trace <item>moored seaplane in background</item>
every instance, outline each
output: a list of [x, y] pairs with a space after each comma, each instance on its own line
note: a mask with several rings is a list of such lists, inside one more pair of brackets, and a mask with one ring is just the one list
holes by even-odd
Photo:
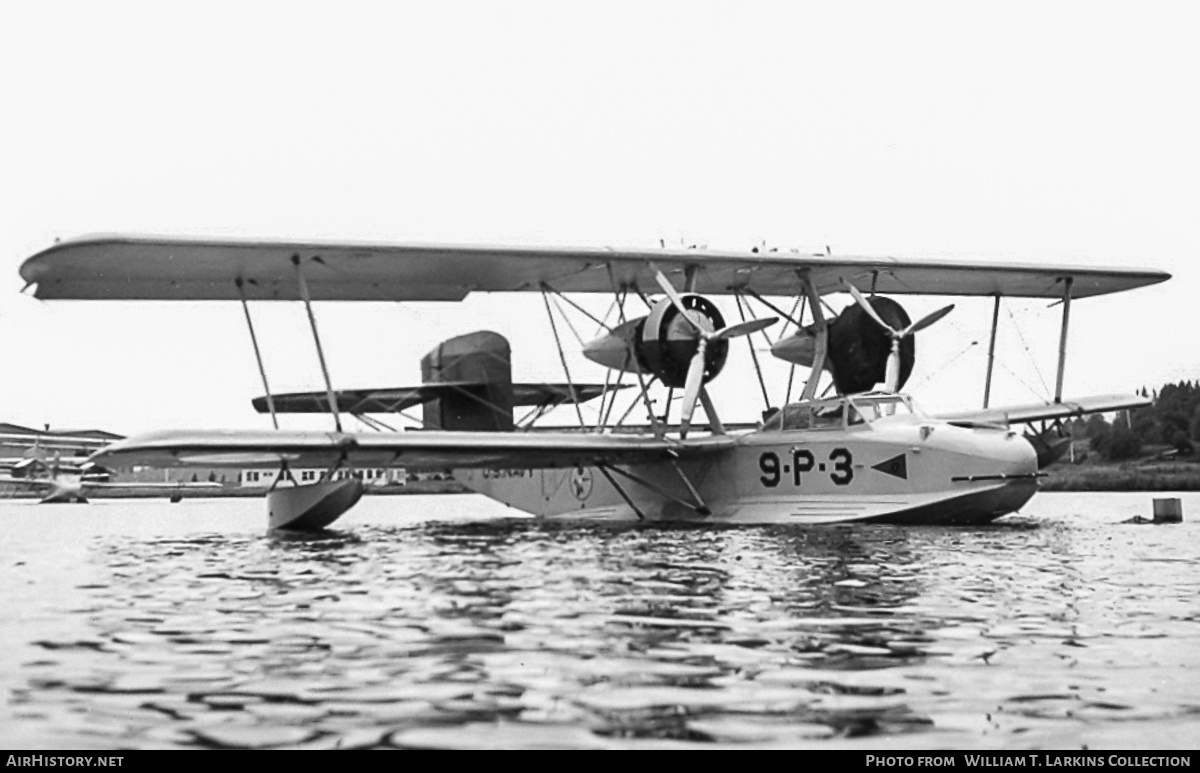
[[64, 434], [29, 430], [28, 432], [0, 434], [0, 447], [20, 452], [16, 456], [0, 458], [0, 469], [8, 474], [0, 479], [5, 488], [34, 491], [41, 495], [40, 501], [45, 503], [86, 502], [84, 486], [105, 485], [112, 477], [107, 469], [89, 460], [90, 456], [116, 438], [100, 438], [92, 436], [73, 436]]
[[[136, 237], [91, 237], [58, 243], [24, 262], [20, 274], [42, 299], [241, 301], [267, 395], [255, 404], [271, 413], [276, 430], [162, 431], [120, 441], [95, 454], [90, 461], [162, 465], [325, 467], [329, 473], [315, 484], [276, 487], [267, 494], [271, 528], [321, 529], [352, 507], [362, 494], [361, 481], [333, 479], [342, 467], [446, 469], [477, 492], [538, 516], [644, 521], [673, 520], [714, 523], [824, 523], [979, 524], [1015, 512], [1038, 488], [1039, 462], [1049, 463], [1060, 447], [1045, 436], [1031, 435], [1046, 447], [1039, 449], [1011, 425], [1142, 406], [1149, 401], [1133, 394], [1066, 400], [1061, 396], [1071, 301], [1162, 282], [1170, 276], [1157, 270], [696, 251], [347, 244]], [[426, 391], [333, 390], [312, 308], [312, 300], [460, 301], [472, 292], [541, 293], [568, 388], [547, 391], [575, 407], [579, 428], [546, 430], [513, 423], [512, 407], [520, 403], [505, 359], [498, 365], [495, 333], [449, 340], [423, 360]], [[984, 410], [948, 416], [925, 415], [900, 390], [913, 367], [914, 335], [951, 312], [948, 306], [912, 323], [893, 294], [995, 297], [1043, 298], [1061, 301], [1062, 321], [1054, 401], [1008, 409], [988, 407], [997, 313], [993, 317]], [[725, 427], [705, 387], [727, 363], [731, 341], [766, 329], [782, 320], [796, 330], [773, 344], [773, 355], [811, 371], [797, 402], [786, 397], [754, 428]], [[250, 300], [299, 300], [306, 306], [325, 385], [323, 392], [271, 396], [248, 306]], [[603, 327], [603, 336], [582, 346], [584, 357], [608, 369], [597, 423], [585, 423], [554, 311], [566, 317], [560, 300]], [[341, 411], [362, 415], [424, 403], [424, 430], [347, 432], [341, 426]], [[333, 415], [333, 432], [279, 430], [276, 413], [318, 407]], [[610, 293], [617, 319], [599, 318], [571, 298], [577, 294]], [[628, 409], [613, 422], [618, 389], [628, 377], [636, 394]], [[733, 296], [742, 321], [728, 325], [713, 296]], [[833, 317], [825, 295], [848, 293], [852, 302]], [[624, 420], [637, 407], [644, 409], [649, 426], [629, 427]], [[828, 371], [835, 396], [818, 396], [818, 383]], [[682, 392], [677, 425], [669, 417], [676, 390]], [[795, 299], [791, 314], [771, 299]], [[666, 403], [652, 399], [651, 389], [667, 389]], [[636, 318], [627, 307], [633, 302], [646, 309]], [[754, 368], [767, 394], [753, 345]], [[705, 424], [693, 422], [702, 406]]]
[[99, 433], [84, 435], [73, 435], [68, 432], [42, 432], [34, 430], [0, 433], [0, 449], [19, 449], [18, 456], [0, 458], [0, 471], [6, 472], [8, 476], [0, 476], [0, 488], [32, 491], [40, 495], [39, 503], [87, 503], [88, 496], [104, 492], [159, 494], [177, 501], [185, 495], [219, 488], [219, 484], [206, 482], [174, 482], [116, 481], [111, 470], [90, 459], [121, 436]]

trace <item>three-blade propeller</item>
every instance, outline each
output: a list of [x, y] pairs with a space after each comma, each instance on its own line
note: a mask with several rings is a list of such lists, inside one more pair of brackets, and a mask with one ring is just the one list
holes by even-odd
[[657, 271], [656, 276], [658, 283], [679, 313], [679, 317], [689, 325], [696, 334], [697, 348], [689, 364], [685, 382], [681, 418], [681, 437], [685, 437], [689, 429], [697, 401], [700, 399], [706, 365], [707, 348], [710, 342], [724, 340], [746, 335], [766, 328], [778, 321], [777, 317], [758, 319], [727, 326], [719, 330], [708, 330], [691, 316], [697, 312], [687, 310], [680, 296], [662, 271]]
[[852, 284], [846, 283], [846, 287], [857, 303], [866, 311], [868, 315], [888, 333], [891, 338], [891, 351], [886, 366], [885, 387], [887, 391], [894, 392], [898, 389], [901, 363], [900, 344], [903, 339], [935, 323], [954, 309], [954, 304], [941, 308], [900, 330], [895, 329], [882, 319], [867, 299]]

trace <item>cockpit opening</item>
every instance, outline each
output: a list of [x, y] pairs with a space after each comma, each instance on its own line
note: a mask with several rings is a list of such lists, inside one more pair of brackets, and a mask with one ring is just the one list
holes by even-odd
[[909, 396], [889, 393], [865, 393], [856, 395], [816, 400], [790, 404], [766, 417], [760, 426], [763, 431], [842, 429], [862, 425], [867, 425], [884, 418], [900, 415], [911, 415], [916, 413]]

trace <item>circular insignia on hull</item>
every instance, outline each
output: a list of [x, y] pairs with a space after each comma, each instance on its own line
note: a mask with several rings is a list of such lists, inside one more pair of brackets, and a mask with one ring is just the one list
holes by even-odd
[[586, 500], [589, 497], [593, 487], [593, 478], [591, 470], [586, 468], [576, 468], [572, 473], [569, 482], [572, 494], [580, 501]]

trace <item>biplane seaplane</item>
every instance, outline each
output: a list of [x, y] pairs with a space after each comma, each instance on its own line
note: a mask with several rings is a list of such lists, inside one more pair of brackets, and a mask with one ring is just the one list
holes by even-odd
[[[277, 486], [267, 494], [271, 528], [322, 529], [353, 506], [363, 492], [361, 482], [335, 474], [347, 468], [447, 469], [475, 491], [537, 516], [644, 521], [825, 524], [863, 522], [906, 524], [980, 524], [1014, 512], [1034, 496], [1040, 475], [1038, 451], [1014, 425], [1145, 405], [1136, 394], [1063, 400], [1062, 389], [1071, 302], [1168, 280], [1163, 271], [770, 253], [360, 244], [103, 236], [60, 242], [24, 261], [20, 274], [42, 299], [240, 301], [248, 325], [275, 430], [161, 431], [119, 441], [96, 454], [91, 461], [162, 466], [254, 465], [328, 470], [317, 483]], [[547, 431], [513, 424], [511, 375], [485, 367], [495, 352], [458, 341], [425, 380], [444, 383], [421, 396], [426, 418], [422, 430], [344, 431], [340, 412], [385, 409], [388, 390], [336, 391], [329, 376], [313, 309], [313, 300], [460, 301], [473, 292], [541, 294], [567, 383], [575, 385], [554, 311], [565, 303], [604, 327], [598, 339], [583, 344], [583, 356], [606, 370], [607, 384], [630, 385], [648, 423], [635, 429], [613, 418], [617, 389], [601, 391], [601, 421], [588, 425], [580, 412], [581, 392], [567, 395], [581, 426]], [[951, 311], [946, 307], [913, 323], [893, 296], [920, 295], [995, 297], [1040, 298], [1061, 302], [1062, 317], [1055, 399], [1042, 405], [982, 411], [942, 417], [923, 413], [901, 389], [914, 363], [915, 335]], [[810, 372], [797, 402], [786, 398], [755, 427], [724, 426], [706, 386], [722, 373], [733, 343], [782, 321], [795, 331], [776, 340], [771, 353]], [[322, 391], [273, 398], [259, 352], [249, 301], [299, 301], [305, 304], [324, 383]], [[331, 414], [334, 431], [279, 430], [280, 408], [307, 410], [321, 406]], [[586, 293], [611, 295], [615, 318], [600, 319], [575, 300]], [[715, 299], [732, 296], [743, 320], [729, 324]], [[827, 304], [834, 294], [848, 294], [851, 302], [838, 313]], [[823, 374], [830, 374], [834, 395], [817, 394]], [[661, 415], [650, 390], [668, 390]], [[998, 315], [993, 315], [987, 395]], [[668, 415], [679, 391], [677, 421]]]
[[91, 436], [76, 436], [31, 430], [27, 432], [0, 434], [0, 445], [7, 449], [20, 449], [16, 456], [0, 458], [0, 469], [8, 474], [0, 480], [6, 489], [37, 492], [42, 503], [86, 502], [85, 487], [105, 486], [111, 478], [110, 471], [88, 459], [91, 455], [108, 444], [112, 440]]
[[120, 436], [98, 433], [87, 435], [73, 435], [68, 433], [28, 430], [17, 433], [0, 433], [0, 449], [19, 449], [18, 456], [0, 457], [0, 469], [8, 474], [0, 479], [0, 488], [36, 492], [41, 504], [74, 503], [87, 504], [89, 496], [101, 493], [119, 491], [125, 494], [160, 495], [178, 501], [185, 494], [205, 490], [210, 491], [220, 484], [204, 482], [115, 481], [111, 470], [90, 459]]

